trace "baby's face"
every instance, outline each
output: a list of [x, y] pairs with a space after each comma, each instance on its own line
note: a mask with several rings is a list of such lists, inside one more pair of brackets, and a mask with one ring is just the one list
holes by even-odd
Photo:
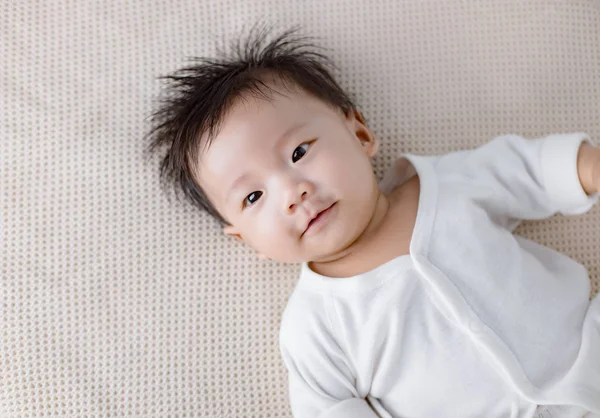
[[[302, 92], [292, 93], [286, 91], [284, 95], [274, 94], [272, 102], [252, 98], [237, 101], [226, 116], [220, 131], [208, 149], [199, 156], [198, 177], [209, 199], [230, 224], [224, 228], [224, 233], [242, 240], [252, 247], [260, 257], [291, 263], [334, 260], [362, 234], [372, 217], [380, 191], [369, 159], [377, 152], [377, 143], [359, 113], [344, 114], [331, 108], [312, 96]], [[310, 220], [319, 212], [335, 203], [322, 223], [305, 231]]]

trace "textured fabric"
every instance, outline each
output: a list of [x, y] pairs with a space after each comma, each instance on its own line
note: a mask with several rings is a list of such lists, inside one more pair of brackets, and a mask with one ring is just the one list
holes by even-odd
[[[558, 212], [569, 215], [587, 213], [598, 200], [600, 194], [586, 195], [577, 177], [577, 150], [588, 135], [573, 133], [528, 140], [516, 135], [503, 135], [476, 149], [426, 157], [404, 154], [416, 170], [421, 184], [415, 225], [410, 242], [410, 253], [393, 259], [369, 271], [349, 277], [330, 278], [315, 272], [303, 262], [300, 278], [284, 312], [280, 332], [280, 345], [289, 376], [291, 406], [295, 417], [336, 417], [330, 412], [351, 397], [367, 399], [381, 417], [438, 417], [451, 411], [454, 417], [533, 417], [538, 404], [573, 405], [581, 416], [587, 409], [600, 413], [600, 297], [589, 301], [590, 283], [586, 269], [579, 263], [551, 249], [511, 233], [523, 219], [545, 219]], [[556, 418], [576, 417], [571, 411], [548, 408]], [[334, 217], [319, 231], [325, 234]], [[555, 181], [555, 173], [561, 173], [563, 181]]]
[[[223, 235], [212, 218], [162, 192], [158, 180], [158, 159], [143, 159], [145, 124], [162, 83], [155, 78], [188, 64], [187, 57], [213, 54], [260, 18], [283, 29], [299, 24], [306, 34], [315, 35], [339, 67], [338, 80], [357, 100], [368, 124], [383, 144], [373, 166], [379, 179], [400, 151], [426, 155], [471, 148], [488, 142], [492, 137], [512, 131], [531, 138], [555, 132], [587, 132], [593, 140], [600, 138], [600, 27], [600, 3], [595, 0], [467, 0], [279, 1], [273, 0], [131, 1], [6, 0], [0, 4], [0, 229], [2, 235], [0, 297], [0, 414], [3, 418], [51, 416], [56, 417], [278, 417], [290, 416], [286, 371], [279, 352], [278, 333], [281, 314], [298, 277], [300, 266], [259, 260], [251, 249]], [[594, 294], [600, 277], [600, 212], [596, 206], [586, 215], [525, 222], [515, 232], [571, 256], [589, 269]]]

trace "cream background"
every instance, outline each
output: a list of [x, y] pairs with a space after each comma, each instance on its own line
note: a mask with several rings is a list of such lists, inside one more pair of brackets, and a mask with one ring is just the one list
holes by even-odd
[[[248, 248], [223, 236], [216, 222], [187, 203], [165, 197], [157, 180], [158, 159], [143, 159], [145, 123], [161, 84], [156, 78], [185, 65], [189, 56], [211, 55], [241, 30], [261, 18], [283, 29], [299, 23], [307, 34], [316, 35], [340, 69], [339, 80], [359, 104], [368, 124], [383, 143], [374, 165], [379, 179], [398, 153], [435, 154], [479, 146], [500, 133], [517, 133], [531, 138], [555, 132], [585, 131], [600, 144], [600, 0], [499, 0], [318, 1], [234, 0], [188, 1], [37, 1], [5, 0], [0, 3], [0, 221], [1, 230], [0, 335], [0, 417], [184, 417], [290, 417], [287, 395], [287, 375], [279, 354], [278, 335], [279, 319], [299, 272], [299, 266], [259, 261]], [[559, 215], [544, 221], [525, 223], [515, 232], [568, 254], [589, 268], [593, 294], [600, 289], [600, 207], [586, 214], [569, 218]]]

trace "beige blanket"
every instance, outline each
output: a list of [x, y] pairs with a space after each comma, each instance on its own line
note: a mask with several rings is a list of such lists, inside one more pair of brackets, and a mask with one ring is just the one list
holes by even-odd
[[[502, 133], [516, 133], [532, 138], [550, 133], [584, 131], [600, 144], [600, 2], [596, 0], [490, 0], [248, 1], [244, 0], [176, 1], [10, 0], [0, 3], [0, 266], [0, 417], [289, 417], [286, 371], [279, 354], [278, 331], [280, 317], [297, 277], [299, 266], [259, 261], [251, 250], [223, 236], [215, 221], [186, 203], [164, 195], [158, 181], [158, 160], [143, 160], [145, 121], [162, 84], [156, 78], [187, 64], [187, 57], [210, 55], [260, 18], [283, 29], [299, 23], [307, 34], [317, 36], [339, 67], [339, 82], [351, 92], [383, 146], [374, 166], [379, 179], [399, 153], [434, 154], [475, 147]], [[586, 214], [525, 223], [515, 232], [570, 255], [589, 269], [594, 294], [600, 287], [600, 207]]]

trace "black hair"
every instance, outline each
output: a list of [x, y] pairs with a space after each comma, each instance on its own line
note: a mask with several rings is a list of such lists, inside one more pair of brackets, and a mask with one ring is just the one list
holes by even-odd
[[255, 25], [244, 44], [241, 37], [238, 44], [231, 43], [232, 55], [216, 54], [221, 58], [191, 57], [195, 64], [178, 70], [169, 75], [157, 77], [169, 81], [166, 90], [167, 97], [161, 100], [157, 110], [149, 116], [151, 127], [146, 137], [150, 142], [146, 151], [152, 153], [159, 147], [166, 146], [167, 150], [160, 164], [160, 179], [172, 182], [176, 191], [183, 190], [185, 197], [194, 205], [207, 212], [223, 224], [228, 223], [211, 203], [195, 177], [193, 167], [201, 149], [209, 146], [220, 126], [225, 115], [236, 99], [246, 94], [267, 100], [271, 97], [265, 91], [273, 91], [261, 78], [266, 73], [272, 73], [276, 79], [301, 88], [329, 105], [346, 113], [357, 108], [349, 96], [345, 93], [332, 76], [329, 68], [337, 69], [330, 59], [314, 49], [325, 49], [309, 42], [311, 37], [296, 36], [297, 27], [287, 30], [266, 43], [269, 28]]

